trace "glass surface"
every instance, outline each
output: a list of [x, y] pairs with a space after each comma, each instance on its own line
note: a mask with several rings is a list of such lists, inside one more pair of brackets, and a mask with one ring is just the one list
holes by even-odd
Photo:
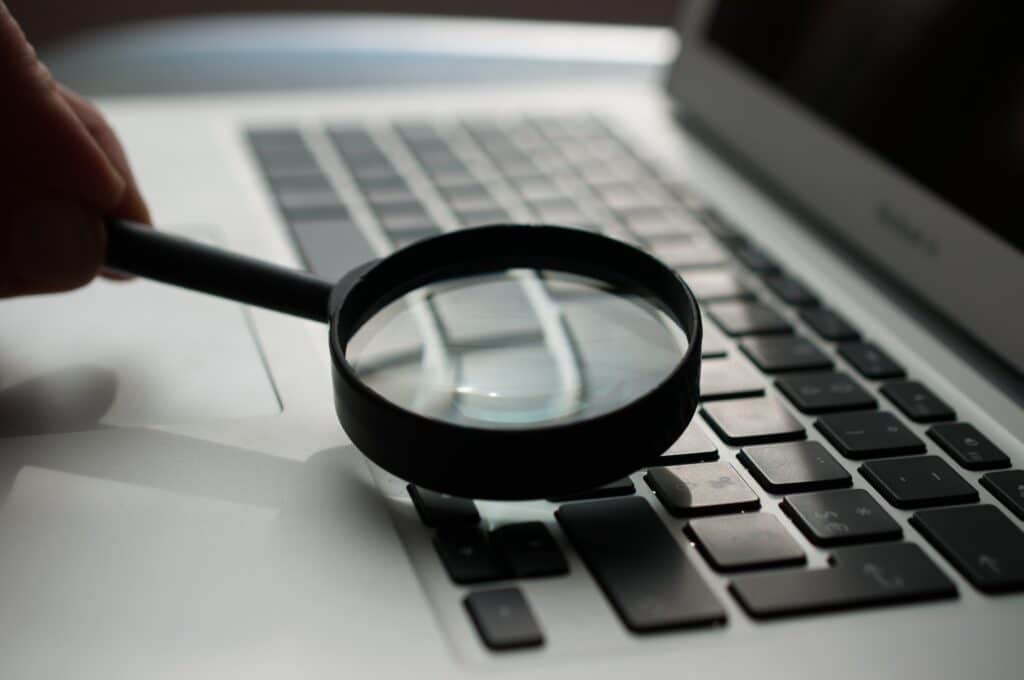
[[1024, 230], [1020, 222], [1019, 189], [1024, 183], [1024, 47], [1018, 3], [980, 2], [976, 0], [781, 0], [768, 2], [721, 0], [709, 26], [709, 40], [756, 75], [888, 161], [1011, 244], [1024, 251]]
[[680, 363], [688, 343], [684, 331], [651, 300], [592, 279], [552, 271], [512, 270], [491, 274], [448, 280], [413, 291], [382, 309], [356, 332], [345, 349], [348, 361], [368, 386], [391, 402], [407, 410], [452, 424], [491, 429], [508, 429], [545, 426], [583, 420], [618, 409], [652, 390]]

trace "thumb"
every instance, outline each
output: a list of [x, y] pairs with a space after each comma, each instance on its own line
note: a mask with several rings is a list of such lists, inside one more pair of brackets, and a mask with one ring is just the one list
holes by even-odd
[[0, 230], [0, 270], [5, 274], [0, 279], [0, 297], [55, 292], [72, 289], [86, 283], [96, 275], [105, 257], [106, 231], [101, 219], [74, 200], [48, 196], [22, 199], [9, 207], [8, 215], [14, 228]]

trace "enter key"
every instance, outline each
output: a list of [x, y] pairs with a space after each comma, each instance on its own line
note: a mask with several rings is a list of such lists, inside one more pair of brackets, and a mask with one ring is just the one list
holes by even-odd
[[828, 610], [848, 609], [924, 600], [956, 597], [956, 587], [917, 545], [909, 543], [883, 543], [874, 545], [836, 549], [830, 559], [831, 567], [823, 569], [795, 569], [758, 573], [736, 577], [729, 588], [752, 617], [763, 618], [788, 616]]

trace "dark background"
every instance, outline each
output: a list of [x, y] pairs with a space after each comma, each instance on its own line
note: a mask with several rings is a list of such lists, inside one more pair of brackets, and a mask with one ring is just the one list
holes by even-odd
[[368, 12], [452, 15], [659, 25], [668, 25], [674, 14], [677, 0], [344, 0], [183, 0], [7, 0], [8, 6], [36, 46], [45, 46], [80, 33], [134, 21], [188, 16], [277, 11], [294, 12]]

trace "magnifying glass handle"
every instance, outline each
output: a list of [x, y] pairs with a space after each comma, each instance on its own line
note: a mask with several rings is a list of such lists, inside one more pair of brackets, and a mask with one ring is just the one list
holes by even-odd
[[304, 272], [290, 269], [159, 231], [125, 220], [109, 219], [107, 223], [107, 243], [106, 266], [112, 269], [305, 318], [323, 322], [328, 321], [328, 301], [333, 285]]

